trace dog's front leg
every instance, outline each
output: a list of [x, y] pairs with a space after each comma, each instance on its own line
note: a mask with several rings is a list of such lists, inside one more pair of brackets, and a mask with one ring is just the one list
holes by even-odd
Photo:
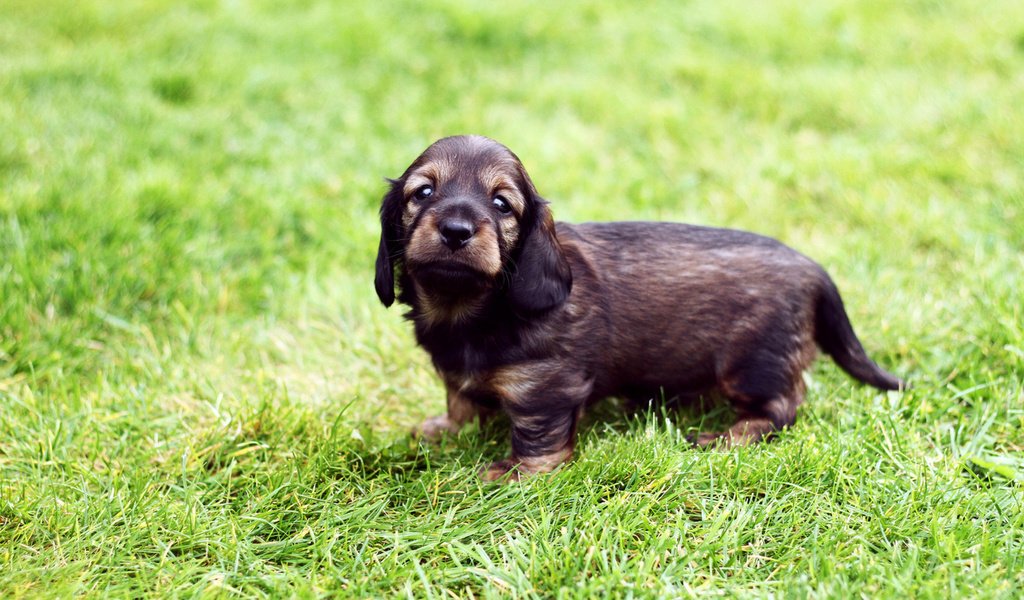
[[570, 459], [574, 448], [577, 422], [581, 412], [579, 406], [554, 410], [548, 409], [542, 412], [530, 412], [510, 411], [512, 455], [508, 458], [491, 464], [481, 472], [481, 477], [488, 481], [498, 480], [507, 476], [509, 481], [516, 481], [534, 474], [549, 472]]
[[413, 436], [430, 441], [436, 441], [446, 434], [455, 435], [468, 422], [479, 415], [482, 423], [489, 412], [456, 390], [449, 389], [447, 395], [447, 414], [429, 418], [413, 429]]

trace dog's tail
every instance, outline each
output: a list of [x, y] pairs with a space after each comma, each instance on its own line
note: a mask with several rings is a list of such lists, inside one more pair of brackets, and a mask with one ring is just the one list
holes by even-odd
[[868, 357], [853, 329], [845, 310], [842, 300], [836, 287], [829, 277], [825, 274], [823, 287], [816, 306], [815, 329], [815, 340], [822, 350], [831, 356], [840, 367], [856, 379], [882, 390], [899, 390], [908, 388], [905, 382], [882, 369]]

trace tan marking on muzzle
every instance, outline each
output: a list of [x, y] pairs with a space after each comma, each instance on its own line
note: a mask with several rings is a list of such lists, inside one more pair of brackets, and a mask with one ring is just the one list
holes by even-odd
[[441, 256], [436, 246], [441, 246], [440, 236], [437, 230], [436, 215], [428, 213], [421, 219], [416, 228], [412, 230], [405, 252], [406, 260], [411, 260], [415, 262], [427, 262], [437, 259]]
[[478, 227], [476, 234], [471, 238], [467, 246], [459, 251], [468, 252], [474, 264], [484, 272], [495, 277], [501, 270], [502, 265], [498, 239], [492, 223], [488, 223]]
[[416, 263], [445, 262], [468, 265], [489, 276], [497, 276], [501, 270], [501, 252], [492, 220], [477, 224], [477, 230], [464, 247], [454, 252], [444, 245], [438, 227], [438, 219], [436, 214], [428, 212], [420, 220], [412, 231], [406, 250], [406, 260]]

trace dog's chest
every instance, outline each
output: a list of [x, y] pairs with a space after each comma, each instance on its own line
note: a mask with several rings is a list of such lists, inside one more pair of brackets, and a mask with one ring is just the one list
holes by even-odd
[[520, 348], [514, 344], [496, 342], [495, 338], [485, 339], [451, 336], [446, 339], [431, 339], [421, 343], [431, 356], [433, 363], [449, 391], [483, 406], [497, 407], [498, 403], [493, 383], [494, 374], [507, 365], [522, 359]]
[[489, 372], [504, 365], [523, 360], [526, 356], [526, 350], [523, 346], [517, 331], [500, 328], [482, 328], [476, 329], [467, 327], [456, 331], [418, 330], [417, 337], [420, 344], [430, 355], [435, 366], [441, 372], [457, 374], [476, 374]]
[[463, 373], [441, 372], [442, 377], [449, 391], [476, 404], [492, 408], [496, 408], [500, 405], [500, 401], [492, 384], [492, 372]]
[[470, 377], [465, 374], [475, 374], [491, 370], [496, 362], [494, 352], [488, 350], [480, 345], [468, 343], [453, 338], [448, 343], [428, 345], [424, 344], [438, 370], [444, 373], [450, 373], [461, 378]]

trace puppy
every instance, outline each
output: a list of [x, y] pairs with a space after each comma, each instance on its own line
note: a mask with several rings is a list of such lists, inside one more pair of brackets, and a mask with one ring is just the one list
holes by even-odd
[[480, 136], [455, 136], [435, 141], [397, 180], [391, 180], [380, 211], [382, 230], [376, 265], [375, 290], [385, 307], [397, 300], [407, 305], [418, 343], [428, 352], [447, 390], [447, 414], [426, 420], [416, 431], [427, 439], [455, 432], [469, 420], [503, 411], [511, 421], [511, 455], [482, 471], [484, 479], [512, 478], [549, 471], [571, 458], [577, 424], [585, 406], [611, 394], [637, 399], [718, 393], [729, 400], [738, 418], [726, 432], [699, 434], [697, 445], [754, 443], [793, 423], [805, 391], [802, 375], [820, 347], [854, 378], [883, 390], [899, 390], [905, 384], [869, 360], [851, 326], [834, 283], [818, 264], [773, 239], [738, 231], [661, 222], [556, 223], [517, 156], [500, 143]]

